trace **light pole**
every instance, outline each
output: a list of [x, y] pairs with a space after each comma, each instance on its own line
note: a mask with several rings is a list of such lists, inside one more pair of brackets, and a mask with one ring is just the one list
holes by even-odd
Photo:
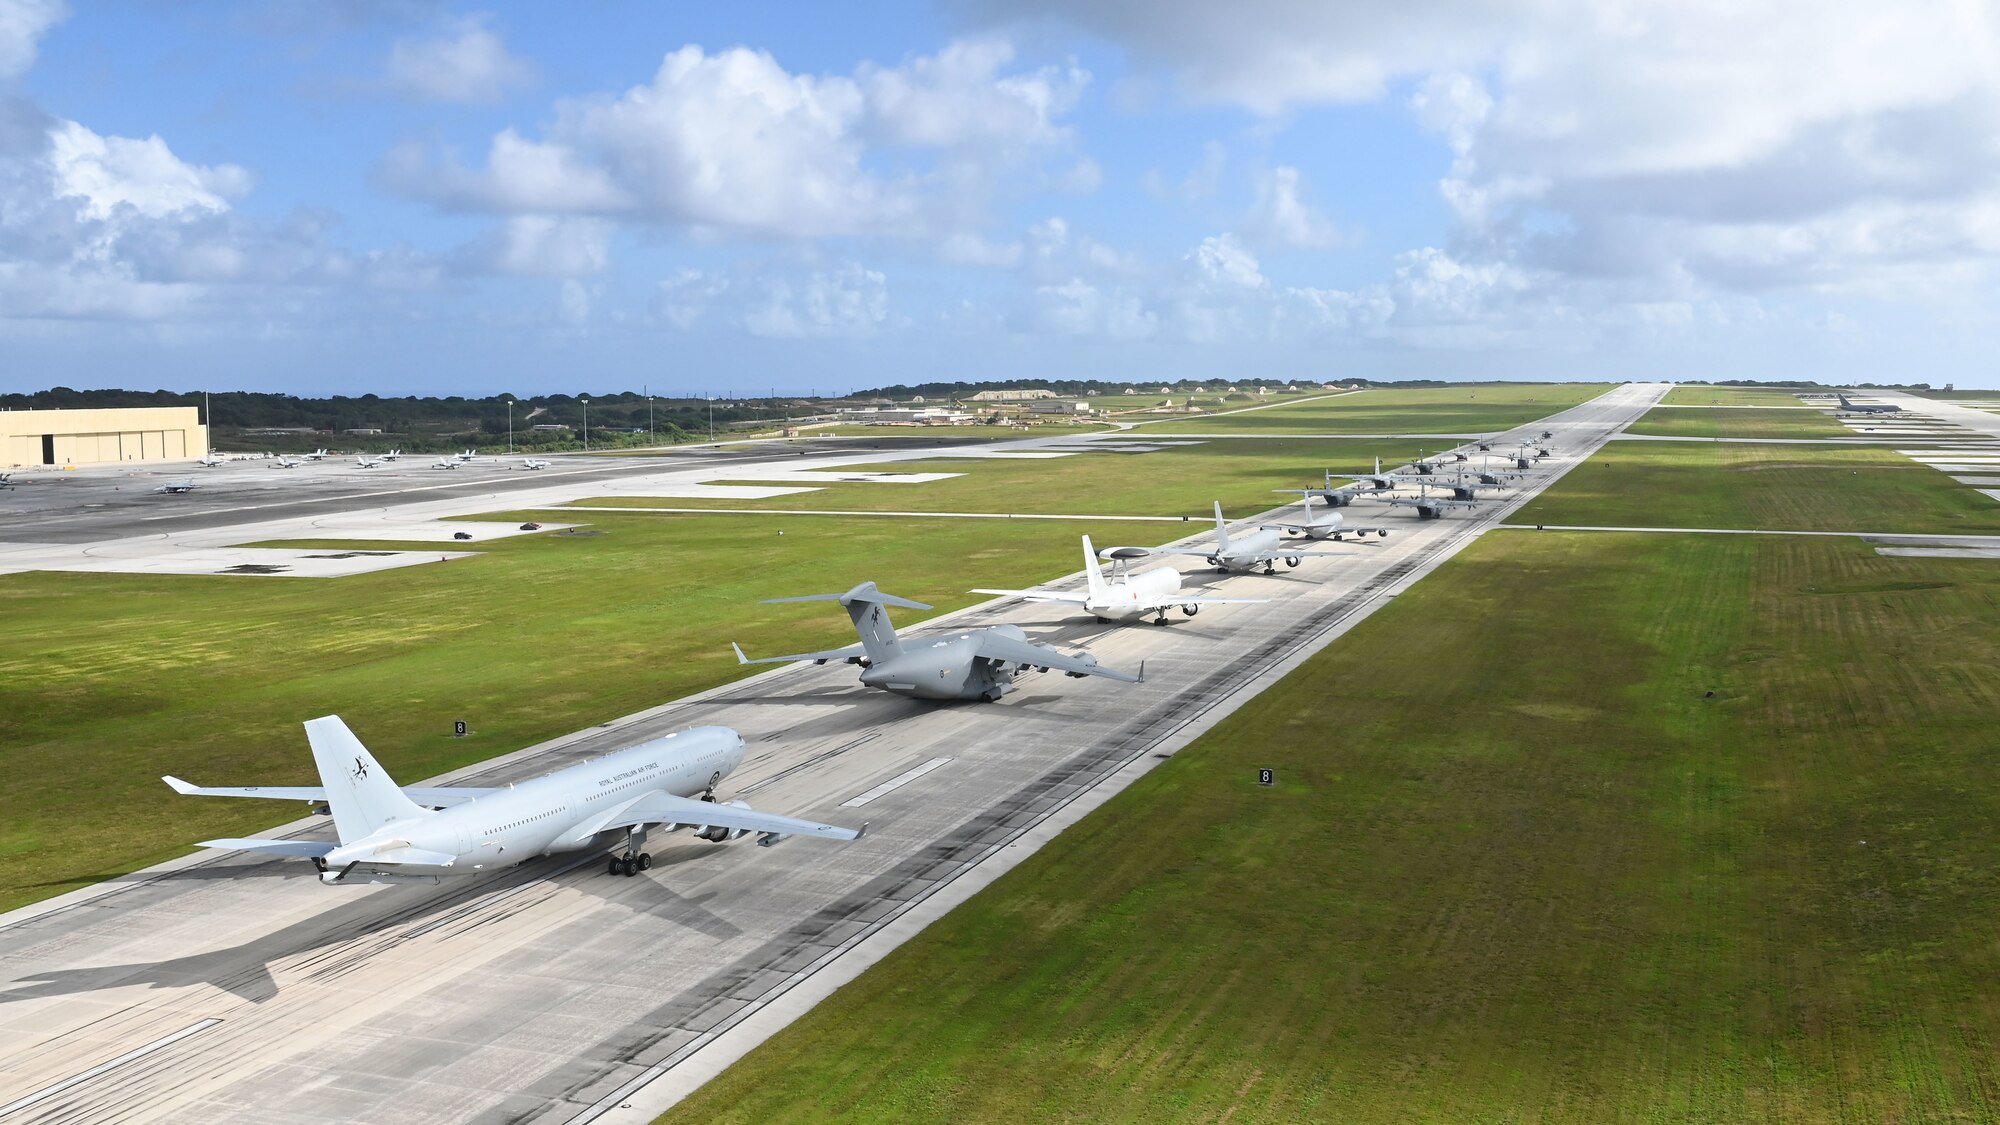
[[512, 410], [515, 401], [511, 397], [506, 400], [508, 411], [508, 451], [510, 455], [514, 452], [514, 436]]
[[656, 432], [654, 422], [654, 403], [648, 386], [641, 387], [648, 399], [648, 415], [649, 423], [648, 427], [649, 439], [649, 444], [656, 442]]
[[589, 453], [589, 440], [588, 417], [587, 409], [589, 400], [586, 396], [581, 399], [583, 412], [583, 423], [585, 452]]
[[712, 392], [708, 397], [708, 439], [711, 445], [714, 441], [713, 400]]

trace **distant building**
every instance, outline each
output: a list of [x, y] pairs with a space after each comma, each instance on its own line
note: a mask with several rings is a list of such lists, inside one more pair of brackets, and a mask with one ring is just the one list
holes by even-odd
[[385, 431], [379, 428], [348, 428], [340, 432], [351, 435], [382, 435]]
[[1052, 390], [1037, 388], [1010, 390], [988, 390], [979, 392], [971, 396], [971, 401], [980, 402], [1003, 402], [1043, 400], [1057, 398], [1056, 393]]
[[1123, 390], [1122, 394], [1128, 396], [1136, 395], [1136, 388], [1128, 387]]
[[547, 423], [549, 424], [536, 424], [528, 427], [531, 432], [544, 432], [548, 433], [571, 432], [572, 426], [565, 424]]
[[0, 464], [49, 466], [108, 462], [186, 460], [201, 456], [208, 451], [209, 435], [196, 407], [153, 407], [139, 408], [69, 409], [0, 411]]
[[1027, 406], [1031, 413], [1044, 414], [1086, 415], [1092, 413], [1088, 403], [1063, 400], [1034, 401]]
[[838, 411], [841, 420], [870, 424], [905, 423], [928, 424], [956, 424], [973, 420], [972, 413], [943, 407], [921, 406], [871, 406], [846, 408]]

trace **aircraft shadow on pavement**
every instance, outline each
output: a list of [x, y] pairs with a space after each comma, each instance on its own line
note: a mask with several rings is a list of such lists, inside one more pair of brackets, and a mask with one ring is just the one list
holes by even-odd
[[[276, 997], [281, 989], [269, 966], [319, 952], [302, 971], [309, 973], [326, 969], [325, 961], [342, 961], [337, 948], [404, 927], [409, 933], [389, 943], [418, 939], [436, 924], [450, 925], [454, 912], [489, 910], [476, 900], [492, 893], [543, 882], [590, 891], [637, 913], [651, 915], [722, 941], [740, 935], [742, 930], [702, 905], [714, 895], [681, 896], [656, 878], [642, 882], [642, 892], [620, 901], [609, 896], [628, 884], [603, 873], [603, 856], [592, 855], [586, 863], [570, 855], [537, 859], [488, 877], [463, 877], [463, 885], [395, 887], [360, 902], [340, 903], [343, 888], [326, 888], [327, 908], [305, 919], [242, 944], [160, 961], [35, 970], [0, 984], [0, 1003], [84, 993], [140, 985], [159, 990], [207, 984], [258, 1005]], [[658, 856], [655, 870], [705, 858], [700, 849], [677, 848]], [[493, 906], [505, 913], [529, 908], [538, 900], [517, 901], [511, 897]], [[243, 868], [213, 868], [201, 878], [245, 877]], [[372, 944], [366, 956], [379, 955], [382, 947]]]

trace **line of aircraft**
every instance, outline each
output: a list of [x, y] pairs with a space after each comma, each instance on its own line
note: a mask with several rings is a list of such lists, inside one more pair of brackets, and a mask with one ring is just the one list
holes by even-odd
[[[338, 716], [324, 716], [303, 724], [321, 784], [307, 787], [202, 787], [169, 775], [162, 780], [183, 795], [304, 800], [334, 820], [334, 841], [232, 838], [202, 841], [200, 846], [308, 859], [325, 885], [437, 882], [551, 855], [605, 848], [610, 875], [632, 876], [653, 866], [645, 845], [651, 833], [689, 829], [696, 838], [719, 843], [755, 834], [764, 847], [793, 836], [842, 841], [859, 839], [866, 830], [755, 811], [741, 800], [719, 801], [716, 788], [744, 761], [745, 743], [735, 730], [710, 726], [681, 731], [504, 788], [400, 787]], [[1416, 482], [1421, 498], [1391, 497], [1388, 503], [1423, 506], [1474, 505], [1477, 488], [1502, 485], [1463, 474], [1437, 483], [1423, 475], [1377, 471], [1348, 485], [1303, 490], [1300, 516], [1233, 535], [1217, 501], [1212, 543], [1196, 547], [1095, 549], [1089, 536], [1082, 537], [1085, 587], [1081, 592], [981, 589], [976, 592], [1078, 607], [1101, 622], [1165, 622], [1171, 610], [1192, 617], [1204, 606], [1265, 601], [1186, 592], [1180, 571], [1166, 565], [1132, 573], [1127, 568], [1141, 559], [1163, 556], [1197, 557], [1223, 573], [1274, 573], [1279, 560], [1295, 568], [1302, 558], [1338, 553], [1300, 549], [1298, 544], [1389, 532], [1385, 527], [1348, 525], [1338, 509], [1358, 495], [1388, 493]], [[765, 604], [833, 602], [848, 611], [858, 643], [834, 649], [753, 659], [732, 643], [739, 664], [843, 661], [860, 667], [862, 685], [917, 699], [998, 701], [1029, 671], [1139, 683], [1144, 675], [1105, 667], [1089, 654], [1071, 654], [1030, 638], [1016, 625], [1000, 624], [910, 640], [897, 635], [887, 607], [929, 610], [927, 604], [890, 594], [867, 580], [845, 592], [770, 599]], [[1468, 499], [1428, 497], [1433, 483], [1466, 491]], [[440, 468], [472, 460], [468, 451]], [[1315, 511], [1313, 497], [1323, 497], [1327, 511]], [[162, 491], [191, 490], [190, 480]]]

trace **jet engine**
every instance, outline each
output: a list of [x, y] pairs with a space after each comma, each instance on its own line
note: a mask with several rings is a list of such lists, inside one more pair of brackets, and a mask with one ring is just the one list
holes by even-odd
[[[695, 827], [694, 834], [697, 838], [719, 843], [735, 840], [749, 834], [748, 829], [732, 829], [722, 826], [699, 825]], [[740, 799], [722, 803], [726, 807], [749, 809], [749, 805]]]
[[1195, 603], [1188, 603], [1181, 606], [1181, 612], [1186, 616], [1191, 618], [1197, 615], [1201, 608], [1199, 604]]
[[1299, 566], [1301, 562], [1301, 556], [1289, 556], [1284, 559], [1288, 567], [1295, 568]]

